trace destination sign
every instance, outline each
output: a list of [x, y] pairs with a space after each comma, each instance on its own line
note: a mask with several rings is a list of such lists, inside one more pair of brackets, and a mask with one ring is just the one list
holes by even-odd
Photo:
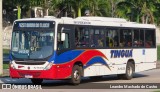
[[19, 22], [15, 22], [14, 28], [53, 28], [55, 23], [52, 21], [45, 21], [47, 22], [43, 21], [17, 21]]
[[19, 27], [23, 28], [24, 27], [31, 27], [35, 28], [36, 27], [45, 28], [49, 28], [50, 27], [50, 23], [19, 23]]

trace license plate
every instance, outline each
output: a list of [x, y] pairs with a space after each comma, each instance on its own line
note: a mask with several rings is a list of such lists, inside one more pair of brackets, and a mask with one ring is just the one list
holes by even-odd
[[33, 78], [33, 76], [31, 75], [25, 75], [25, 78]]

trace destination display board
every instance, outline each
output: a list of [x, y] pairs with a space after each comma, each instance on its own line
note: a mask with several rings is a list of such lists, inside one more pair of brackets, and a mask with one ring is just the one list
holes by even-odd
[[41, 28], [42, 29], [53, 28], [55, 24], [55, 22], [51, 21], [17, 21], [16, 23], [15, 21], [14, 28], [14, 29], [21, 28], [36, 28], [34, 29], [38, 28], [36, 29]]

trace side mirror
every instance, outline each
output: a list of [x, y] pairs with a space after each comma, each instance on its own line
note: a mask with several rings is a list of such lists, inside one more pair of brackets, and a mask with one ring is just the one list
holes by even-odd
[[61, 41], [65, 41], [65, 33], [61, 33]]

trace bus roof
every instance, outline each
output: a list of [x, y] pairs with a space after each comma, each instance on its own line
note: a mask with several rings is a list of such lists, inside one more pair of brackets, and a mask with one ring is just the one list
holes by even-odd
[[151, 24], [142, 24], [134, 22], [130, 22], [122, 18], [118, 18], [102, 17], [81, 17], [73, 18], [65, 17], [57, 18], [49, 16], [42, 18], [34, 18], [20, 19], [15, 21], [54, 21], [58, 23], [59, 24], [65, 24], [80, 25], [86, 25], [93, 26], [91, 25], [98, 26], [102, 26], [117, 27], [125, 27], [140, 28], [148, 28], [155, 29], [156, 27], [155, 25]]

